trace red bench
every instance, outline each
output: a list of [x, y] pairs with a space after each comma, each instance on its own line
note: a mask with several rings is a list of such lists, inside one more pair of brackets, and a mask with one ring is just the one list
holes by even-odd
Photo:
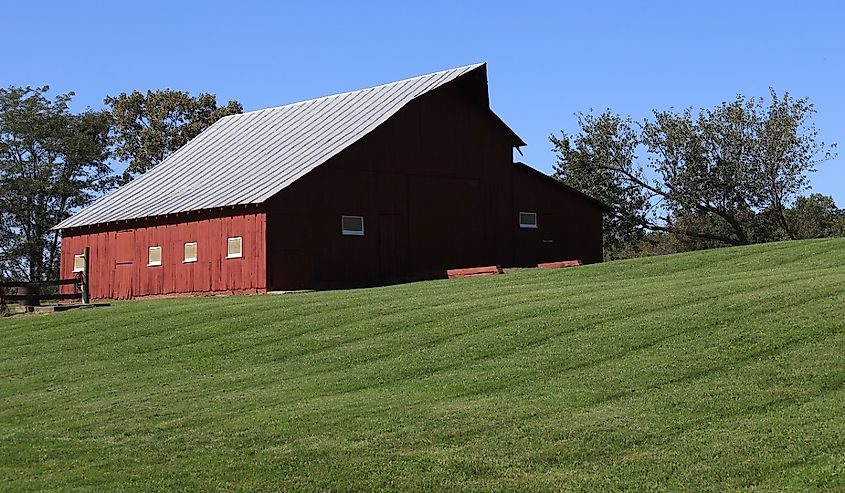
[[582, 260], [565, 260], [567, 261], [550, 262], [537, 264], [537, 267], [541, 269], [558, 268], [571, 267], [575, 267], [583, 265]]
[[466, 277], [488, 275], [496, 275], [501, 274], [504, 272], [501, 266], [495, 265], [497, 266], [489, 266], [468, 268], [454, 269], [447, 270], [446, 272], [449, 279], [461, 277]]

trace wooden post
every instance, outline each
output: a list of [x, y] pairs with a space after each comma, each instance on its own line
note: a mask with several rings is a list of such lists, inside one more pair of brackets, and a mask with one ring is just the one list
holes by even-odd
[[2, 281], [0, 281], [0, 316], [7, 315], [8, 309], [5, 298], [5, 287]]
[[86, 246], [83, 253], [84, 259], [84, 263], [82, 281], [82, 303], [86, 305], [90, 303], [89, 275], [89, 263], [90, 247]]
[[24, 307], [29, 307], [40, 306], [40, 289], [38, 284], [34, 282], [21, 284], [17, 288], [17, 294], [23, 297], [19, 300], [19, 304]]

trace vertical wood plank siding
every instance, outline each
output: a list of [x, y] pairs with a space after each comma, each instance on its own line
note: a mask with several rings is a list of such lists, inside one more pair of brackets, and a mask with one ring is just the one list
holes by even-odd
[[[218, 217], [205, 217], [177, 222], [137, 225], [133, 227], [76, 234], [72, 231], [63, 232], [61, 277], [72, 277], [73, 255], [82, 251], [85, 246], [92, 248], [90, 270], [92, 299], [125, 299], [148, 296], [164, 296], [182, 294], [217, 294], [260, 293], [266, 291], [265, 216], [262, 212]], [[234, 236], [243, 236], [243, 254], [241, 258], [227, 259], [227, 239]], [[148, 249], [152, 246], [162, 246], [162, 261], [160, 266], [148, 266]], [[184, 263], [184, 243], [197, 241], [197, 262]]]
[[[181, 294], [250, 293], [278, 290], [361, 286], [445, 276], [448, 269], [493, 265], [535, 267], [538, 263], [577, 259], [587, 263], [602, 261], [602, 205], [513, 161], [513, 147], [522, 143], [489, 109], [485, 73], [477, 71], [414, 99], [381, 125], [261, 204], [169, 217], [167, 221], [151, 218], [120, 227], [104, 225], [83, 231], [63, 230], [62, 277], [69, 277], [74, 255], [87, 245], [92, 248], [91, 285], [93, 298], [124, 298]], [[364, 236], [342, 235], [341, 220], [343, 215], [364, 216]], [[243, 236], [244, 258], [226, 259], [227, 237]], [[198, 262], [183, 264], [184, 243], [197, 241]], [[537, 213], [538, 228], [519, 228], [520, 211]], [[162, 246], [162, 266], [147, 267], [149, 246]], [[266, 166], [285, 166], [280, 157]]]
[[[445, 276], [446, 269], [491, 265], [534, 266], [541, 262], [578, 259], [588, 263], [601, 261], [601, 206], [513, 163], [514, 135], [489, 112], [486, 101], [471, 96], [482, 93], [474, 79], [462, 79], [414, 100], [383, 125], [267, 202], [268, 226], [268, 285], [274, 289], [291, 289], [354, 286]], [[364, 215], [365, 236], [343, 236], [340, 230], [341, 215]], [[537, 212], [540, 226], [533, 230], [519, 228], [519, 211]]]

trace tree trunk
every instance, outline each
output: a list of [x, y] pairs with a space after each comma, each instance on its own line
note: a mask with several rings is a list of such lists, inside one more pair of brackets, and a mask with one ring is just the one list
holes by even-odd
[[778, 204], [777, 209], [778, 218], [781, 225], [790, 240], [794, 240], [797, 239], [796, 235], [791, 227], [787, 218], [786, 217], [784, 208]]

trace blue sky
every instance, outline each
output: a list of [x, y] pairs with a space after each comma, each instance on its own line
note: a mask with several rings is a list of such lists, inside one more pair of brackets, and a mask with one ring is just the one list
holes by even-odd
[[[177, 2], [13, 2], [4, 6], [4, 26], [0, 34], [5, 49], [0, 77], [1, 85], [50, 85], [55, 92], [76, 91], [75, 109], [102, 107], [102, 97], [124, 91], [165, 88], [216, 93], [220, 100], [238, 99], [247, 111], [360, 88], [478, 61], [487, 61], [492, 107], [528, 144], [523, 160], [548, 173], [554, 161], [547, 135], [558, 130], [576, 131], [574, 111], [607, 108], [642, 120], [652, 108], [711, 107], [738, 94], [765, 96], [769, 87], [813, 100], [818, 111], [814, 119], [823, 141], [845, 143], [845, 11], [843, 2], [640, 2], [440, 2]], [[824, 163], [812, 178], [813, 190], [833, 196], [845, 208], [845, 146], [837, 159]]]

